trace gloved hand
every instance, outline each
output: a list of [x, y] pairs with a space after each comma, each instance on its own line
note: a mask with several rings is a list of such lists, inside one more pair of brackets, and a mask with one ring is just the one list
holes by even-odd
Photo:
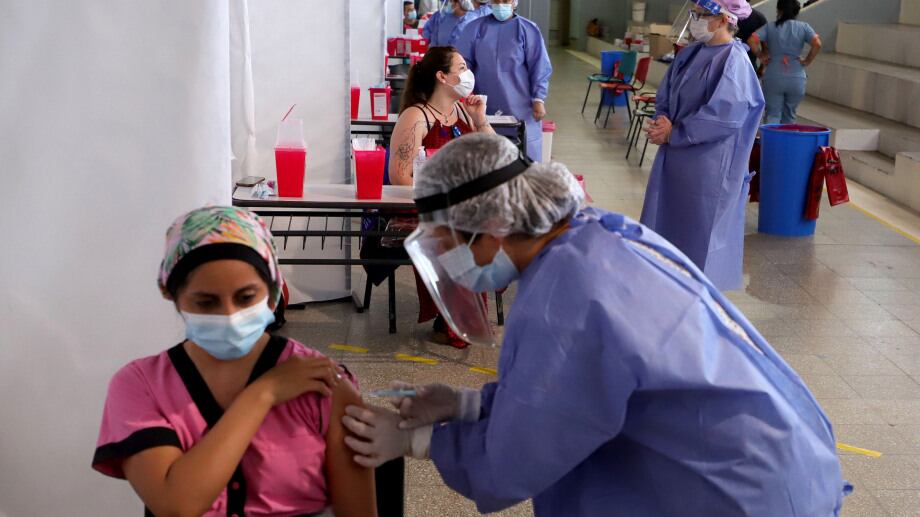
[[[466, 388], [456, 388], [442, 384], [429, 384], [414, 388], [418, 394], [414, 397], [405, 397], [397, 399], [391, 401], [398, 410], [400, 415], [404, 419], [399, 424], [399, 429], [411, 429], [433, 424], [452, 420], [475, 421], [479, 419], [481, 399], [479, 391]], [[413, 386], [397, 381], [392, 383], [393, 389], [407, 389]]]
[[431, 440], [432, 426], [413, 429], [400, 429], [396, 426], [400, 421], [399, 415], [392, 411], [376, 407], [362, 408], [354, 405], [346, 407], [346, 414], [343, 418], [343, 424], [350, 431], [359, 437], [348, 436], [344, 439], [347, 446], [357, 453], [353, 460], [358, 464], [367, 468], [375, 468], [390, 460], [407, 455], [420, 459], [427, 459]]

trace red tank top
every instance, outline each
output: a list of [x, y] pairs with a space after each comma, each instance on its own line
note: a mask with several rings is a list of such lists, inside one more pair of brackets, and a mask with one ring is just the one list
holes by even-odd
[[455, 110], [459, 110], [457, 120], [453, 126], [444, 126], [437, 118], [432, 126], [430, 122], [426, 110], [418, 106], [414, 106], [422, 111], [428, 127], [428, 132], [422, 142], [422, 146], [426, 149], [438, 149], [445, 145], [453, 139], [460, 136], [473, 132], [472, 128], [468, 121], [466, 111], [455, 106]]

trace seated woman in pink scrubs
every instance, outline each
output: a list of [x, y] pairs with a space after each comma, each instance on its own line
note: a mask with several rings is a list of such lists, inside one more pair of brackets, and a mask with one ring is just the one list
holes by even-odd
[[159, 275], [159, 286], [165, 298], [175, 304], [186, 323], [186, 340], [162, 353], [133, 361], [117, 372], [110, 384], [92, 468], [107, 475], [126, 479], [153, 515], [246, 515], [301, 516], [333, 513], [337, 516], [375, 516], [374, 471], [355, 465], [343, 442], [342, 414], [348, 404], [362, 404], [348, 372], [317, 352], [293, 340], [266, 333], [283, 288], [271, 234], [257, 215], [232, 207], [206, 207], [181, 216], [168, 230], [166, 254]]

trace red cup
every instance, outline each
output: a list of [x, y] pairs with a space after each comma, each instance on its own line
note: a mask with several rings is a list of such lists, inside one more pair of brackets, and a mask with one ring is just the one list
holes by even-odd
[[354, 120], [358, 119], [358, 114], [360, 102], [361, 90], [360, 86], [356, 85], [351, 85], [351, 119]]
[[278, 185], [278, 193], [279, 197], [303, 197], [305, 171], [306, 149], [302, 148], [279, 148], [275, 147], [275, 154]]
[[386, 150], [379, 146], [373, 151], [353, 151], [355, 159], [356, 189], [356, 199], [381, 199], [382, 195]]

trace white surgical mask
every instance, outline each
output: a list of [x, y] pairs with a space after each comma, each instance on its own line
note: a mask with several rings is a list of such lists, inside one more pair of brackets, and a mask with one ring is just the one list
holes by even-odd
[[700, 18], [697, 20], [692, 20], [689, 27], [691, 34], [696, 41], [707, 43], [714, 37], [714, 32], [709, 30], [709, 19], [705, 18]]
[[467, 69], [459, 75], [460, 83], [451, 86], [457, 94], [462, 98], [465, 98], [472, 94], [475, 86], [475, 76], [471, 70]]
[[247, 355], [253, 348], [266, 329], [275, 319], [273, 311], [269, 308], [267, 296], [266, 298], [252, 306], [239, 311], [230, 315], [212, 315], [181, 312], [186, 324], [186, 337], [214, 357], [221, 360], [229, 360], [238, 359]]
[[501, 246], [492, 261], [484, 267], [476, 264], [474, 255], [469, 245], [464, 243], [439, 256], [438, 259], [451, 279], [473, 292], [488, 292], [500, 290], [506, 287], [519, 276], [518, 270]]

